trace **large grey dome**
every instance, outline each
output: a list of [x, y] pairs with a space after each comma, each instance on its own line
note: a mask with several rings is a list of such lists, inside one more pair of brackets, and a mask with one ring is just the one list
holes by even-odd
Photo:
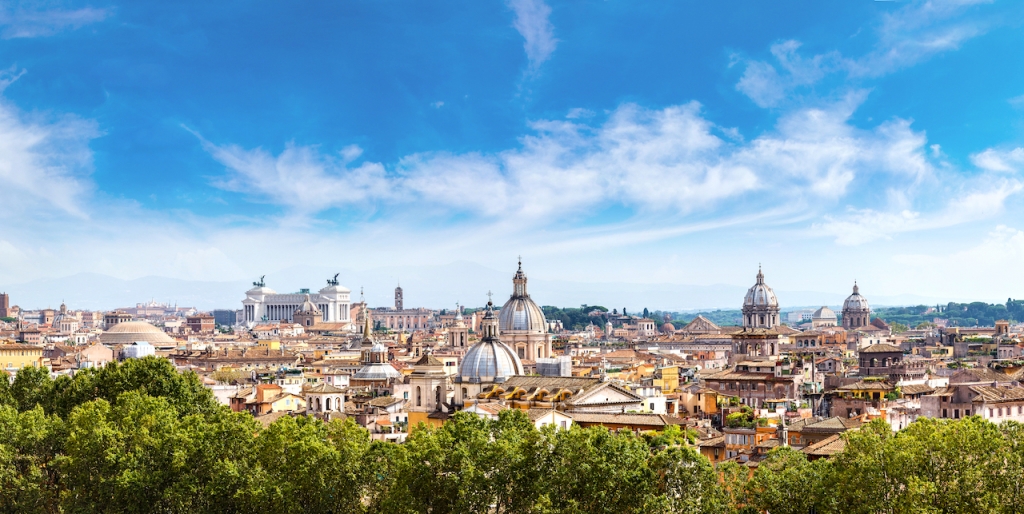
[[814, 320], [824, 320], [837, 321], [837, 315], [833, 310], [826, 306], [822, 306], [813, 313], [812, 318]]
[[529, 297], [523, 298], [517, 298], [513, 297], [507, 301], [501, 309], [499, 316], [499, 328], [500, 332], [521, 331], [529, 331], [541, 333], [546, 333], [546, 321], [542, 311]]
[[459, 376], [463, 382], [502, 382], [509, 377], [524, 374], [521, 360], [509, 347], [497, 340], [478, 342], [467, 351], [460, 366]]
[[484, 317], [481, 322], [481, 328], [483, 335], [481, 341], [473, 345], [463, 357], [458, 376], [456, 382], [484, 383], [504, 382], [509, 376], [524, 375], [524, 370], [521, 360], [513, 350], [499, 340], [499, 332], [497, 324], [492, 308], [492, 303], [488, 302]]
[[748, 291], [743, 302], [745, 307], [778, 307], [778, 301], [773, 289], [764, 283], [764, 278], [763, 273], [759, 270], [755, 284]]
[[514, 288], [513, 294], [500, 310], [499, 317], [499, 332], [530, 332], [543, 334], [547, 332], [547, 324], [542, 310], [530, 297], [527, 291], [527, 278], [522, 269], [520, 261], [518, 270], [513, 278]]

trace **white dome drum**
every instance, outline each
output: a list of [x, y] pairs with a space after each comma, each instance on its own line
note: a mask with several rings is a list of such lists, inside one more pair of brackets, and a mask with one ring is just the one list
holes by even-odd
[[773, 290], [765, 283], [763, 272], [759, 269], [755, 283], [748, 291], [744, 299], [742, 310], [742, 322], [744, 329], [757, 328], [772, 329], [779, 325], [779, 302]]
[[856, 329], [866, 327], [870, 324], [870, 307], [866, 298], [859, 293], [859, 288], [855, 281], [852, 294], [845, 300], [842, 312], [842, 324], [844, 328], [851, 329]]

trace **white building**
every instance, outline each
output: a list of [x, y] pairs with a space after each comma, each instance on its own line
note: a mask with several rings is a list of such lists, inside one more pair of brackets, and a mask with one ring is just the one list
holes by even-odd
[[259, 282], [254, 282], [254, 287], [246, 292], [246, 297], [243, 301], [243, 323], [250, 328], [260, 321], [293, 321], [293, 315], [305, 302], [307, 294], [323, 315], [323, 322], [350, 322], [350, 290], [338, 284], [336, 278], [327, 280], [328, 285], [315, 293], [304, 292], [291, 294], [279, 294], [264, 285], [262, 278]]
[[155, 355], [155, 348], [150, 343], [143, 341], [137, 341], [125, 346], [122, 350], [122, 354], [124, 359], [133, 358], [142, 358]]

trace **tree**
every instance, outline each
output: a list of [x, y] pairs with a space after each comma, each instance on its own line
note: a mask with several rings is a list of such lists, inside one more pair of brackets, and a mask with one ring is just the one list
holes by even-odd
[[0, 407], [7, 405], [16, 407], [16, 403], [11, 390], [11, 385], [6, 372], [0, 372]]
[[53, 381], [50, 377], [49, 372], [44, 368], [29, 366], [19, 370], [11, 386], [11, 395], [20, 411], [25, 411], [33, 409], [38, 405], [45, 409], [50, 405], [53, 386]]
[[62, 443], [65, 436], [63, 423], [56, 416], [47, 416], [40, 406], [20, 413], [12, 406], [0, 406], [0, 512], [23, 512], [30, 513], [57, 512], [59, 499], [58, 474], [53, 464], [62, 451]]
[[234, 384], [245, 378], [245, 373], [240, 370], [218, 370], [211, 374], [211, 378], [222, 384]]
[[658, 478], [657, 484], [658, 492], [664, 497], [668, 512], [689, 513], [724, 513], [727, 507], [727, 495], [718, 482], [718, 477], [709, 461], [692, 448], [675, 446], [659, 452], [654, 457], [651, 465]]
[[112, 362], [101, 368], [80, 370], [73, 379], [61, 376], [54, 385], [53, 410], [65, 419], [74, 407], [95, 399], [102, 399], [115, 404], [122, 393], [134, 391], [151, 396], [166, 398], [175, 409], [183, 416], [200, 413], [208, 414], [216, 412], [221, 408], [210, 390], [202, 385], [197, 375], [193, 372], [179, 373], [169, 360], [156, 357], [148, 357], [140, 359], [128, 359], [122, 363]]
[[659, 510], [656, 495], [656, 476], [649, 466], [650, 452], [646, 444], [631, 432], [613, 433], [602, 427], [583, 428], [574, 427], [556, 432], [547, 471], [546, 499], [553, 511], [568, 513], [635, 513]]
[[813, 511], [828, 512], [829, 506], [822, 504], [830, 498], [830, 463], [826, 460], [818, 460], [811, 464], [803, 453], [788, 446], [773, 448], [759, 465], [753, 477], [747, 485], [747, 496], [751, 505], [761, 511], [783, 514], [806, 514]]

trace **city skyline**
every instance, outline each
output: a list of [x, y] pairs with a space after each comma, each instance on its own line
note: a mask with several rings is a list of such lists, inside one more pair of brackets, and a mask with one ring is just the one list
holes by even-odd
[[[739, 14], [710, 4], [644, 6], [610, 3], [578, 10], [562, 2], [518, 1], [390, 8], [372, 3], [315, 6], [298, 13], [275, 5], [217, 4], [12, 3], [0, 8], [0, 169], [5, 227], [0, 234], [0, 290], [89, 272], [127, 280], [150, 276], [201, 282], [241, 283], [304, 266], [317, 269], [302, 287], [320, 287], [320, 269], [350, 270], [341, 283], [357, 292], [359, 274], [390, 267], [425, 276], [394, 277], [435, 291], [451, 283], [431, 280], [429, 270], [466, 263], [505, 274], [520, 253], [541, 294], [543, 282], [748, 288], [759, 262], [778, 291], [814, 291], [843, 296], [857, 279], [868, 296], [1003, 302], [1024, 280], [1024, 235], [1021, 170], [1024, 166], [1024, 65], [1019, 54], [1024, 7], [1010, 2], [881, 2], [756, 4]], [[689, 306], [685, 300], [648, 307], [669, 309]], [[579, 300], [541, 303], [569, 305], [592, 300], [581, 291]], [[135, 299], [165, 298], [161, 291], [147, 291]]]

